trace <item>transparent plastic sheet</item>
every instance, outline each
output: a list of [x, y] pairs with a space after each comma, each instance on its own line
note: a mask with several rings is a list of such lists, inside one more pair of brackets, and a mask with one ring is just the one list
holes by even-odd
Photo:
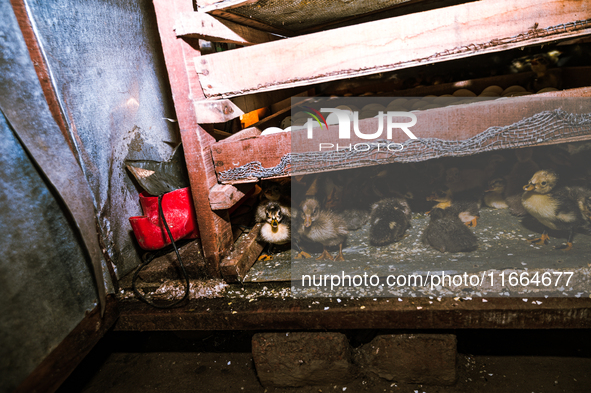
[[[567, 252], [553, 249], [565, 240], [562, 233], [551, 233], [551, 245], [534, 245], [527, 241], [539, 236], [545, 227], [534, 219], [516, 217], [501, 209], [481, 208], [478, 226], [469, 229], [478, 239], [477, 250], [464, 252], [440, 252], [423, 240], [430, 218], [426, 212], [411, 210], [410, 224], [401, 238], [384, 245], [372, 244], [372, 219], [379, 217], [379, 211], [371, 216], [372, 205], [388, 197], [407, 198], [408, 182], [419, 181], [411, 172], [419, 165], [427, 170], [437, 158], [469, 156], [514, 148], [591, 136], [591, 106], [588, 99], [545, 98], [530, 115], [524, 107], [522, 118], [509, 124], [488, 126], [487, 110], [493, 110], [495, 101], [490, 98], [444, 98], [430, 98], [429, 107], [416, 111], [411, 106], [420, 107], [421, 98], [358, 97], [334, 99], [317, 98], [294, 102], [291, 117], [292, 151], [275, 168], [264, 168], [251, 162], [249, 176], [264, 177], [292, 174], [292, 233], [291, 270], [293, 296], [372, 297], [526, 296], [535, 297], [562, 296], [588, 297], [590, 292], [588, 257], [591, 252], [591, 235], [585, 228], [578, 228], [574, 248]], [[360, 218], [346, 210], [365, 210], [370, 217], [358, 228], [349, 230], [342, 245], [343, 260], [317, 259], [326, 248], [332, 259], [338, 255], [339, 247], [335, 242], [319, 240], [323, 235], [308, 237], [302, 229], [306, 218], [301, 204], [310, 196], [317, 198], [319, 210], [332, 210], [349, 224]], [[445, 109], [459, 104], [466, 107], [479, 104], [478, 110], [469, 113], [482, 113], [483, 130], [465, 139], [437, 138], [440, 129], [432, 129], [428, 138], [420, 124], [423, 111]], [[354, 132], [354, 118], [349, 119], [351, 140], [341, 140], [339, 120], [325, 108], [350, 107], [358, 115], [360, 133]], [[396, 121], [407, 124], [406, 111], [417, 115], [416, 139], [412, 139], [400, 129], [395, 129], [387, 136], [387, 112], [397, 112]], [[377, 120], [372, 120], [372, 111], [382, 112], [383, 132], [377, 135]], [[351, 194], [359, 195], [368, 194], [368, 200], [353, 198], [354, 202], [340, 202]], [[295, 258], [301, 249], [310, 253], [312, 258]], [[360, 139], [358, 135], [375, 133], [375, 139]], [[331, 233], [330, 217], [323, 231]], [[470, 119], [471, 124], [479, 124], [480, 116]]]

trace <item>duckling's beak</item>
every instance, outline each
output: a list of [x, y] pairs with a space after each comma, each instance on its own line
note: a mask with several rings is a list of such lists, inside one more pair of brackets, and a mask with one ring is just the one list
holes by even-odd
[[535, 186], [531, 183], [530, 183], [526, 185], [522, 188], [526, 191], [531, 191], [535, 189]]
[[278, 223], [277, 219], [273, 218], [275, 219], [272, 219], [271, 224], [273, 228], [277, 228], [278, 227]]
[[304, 227], [308, 228], [309, 227], [311, 226], [312, 222], [312, 221], [311, 217], [305, 217], [304, 223]]

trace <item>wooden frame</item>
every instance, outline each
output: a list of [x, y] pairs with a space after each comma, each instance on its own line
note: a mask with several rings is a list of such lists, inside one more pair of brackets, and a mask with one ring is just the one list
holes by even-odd
[[[267, 168], [277, 165], [291, 150], [292, 137], [298, 137], [298, 132], [260, 136], [257, 129], [246, 130], [218, 143], [198, 124], [225, 121], [268, 104], [271, 94], [282, 99], [295, 94], [285, 94], [287, 88], [308, 86], [312, 83], [331, 81], [455, 59], [591, 34], [591, 10], [575, 0], [527, 0], [522, 2], [483, 0], [380, 20], [274, 41], [274, 34], [291, 35], [256, 21], [241, 27], [241, 18], [228, 12], [231, 7], [247, 4], [253, 1], [207, 0], [198, 4], [199, 11], [193, 11], [190, 0], [174, 0], [172, 7], [163, 0], [155, 0], [155, 7], [174, 99], [183, 140], [200, 230], [203, 235], [203, 248], [210, 274], [232, 281], [240, 280], [254, 261], [259, 245], [251, 239], [241, 245], [239, 256], [232, 247], [232, 238], [227, 210], [245, 193], [231, 185], [259, 181], [259, 177], [224, 180], [222, 173], [254, 161]], [[447, 124], [447, 128], [435, 135], [428, 128], [434, 124], [444, 124], [451, 117], [466, 119], [482, 113], [478, 103], [418, 112], [423, 125], [415, 130], [419, 136], [458, 140], [471, 137], [493, 126], [508, 125], [543, 110], [545, 104], [533, 105], [518, 113], [512, 107], [531, 99], [524, 97], [486, 104], [493, 108], [477, 127]], [[201, 56], [196, 43], [198, 37], [237, 43], [246, 47]], [[584, 88], [545, 94], [545, 97], [590, 97], [591, 89]], [[326, 165], [313, 168], [314, 162], [304, 173], [334, 170]], [[256, 239], [256, 227], [250, 236]], [[371, 120], [365, 124], [371, 128]]]
[[[367, 75], [425, 64], [440, 62], [563, 39], [589, 34], [591, 30], [591, 9], [582, 7], [580, 1], [532, 0], [516, 2], [509, 0], [484, 0], [451, 7], [396, 17], [267, 43], [230, 51], [211, 54], [195, 59], [195, 70], [200, 76], [204, 93], [209, 98], [232, 97], [250, 93], [280, 89]], [[482, 26], [495, 26], [487, 29]]]
[[209, 274], [214, 277], [221, 277], [219, 265], [223, 253], [231, 247], [233, 238], [229, 217], [227, 210], [219, 210], [215, 212], [210, 208], [209, 194], [211, 189], [218, 184], [210, 154], [209, 146], [215, 143], [215, 139], [204, 130], [199, 124], [194, 102], [205, 99], [196, 74], [187, 72], [192, 66], [193, 58], [199, 54], [198, 50], [185, 40], [177, 38], [173, 28], [179, 13], [193, 11], [191, 1], [183, 0], [155, 0], [154, 5], [166, 64], [169, 74], [170, 83], [187, 164], [194, 204], [196, 208], [197, 220], [201, 235], [204, 256], [207, 262], [207, 269]]

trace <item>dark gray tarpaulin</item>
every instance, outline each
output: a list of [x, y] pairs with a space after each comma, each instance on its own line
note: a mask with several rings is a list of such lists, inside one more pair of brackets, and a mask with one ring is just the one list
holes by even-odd
[[[104, 250], [113, 262], [120, 277], [140, 262], [127, 217], [141, 214], [138, 198], [139, 189], [126, 171], [124, 159], [166, 161], [178, 143], [175, 125], [165, 118], [174, 118], [174, 111], [168, 102], [169, 94], [153, 10], [150, 2], [130, 1], [50, 1], [25, 2], [67, 125], [67, 130], [76, 148], [85, 181], [90, 189], [91, 217], [96, 217]], [[64, 144], [52, 143], [45, 147], [52, 154], [67, 145], [49, 111], [29, 54], [9, 0], [0, 0], [0, 71], [7, 82], [0, 87], [5, 113], [0, 114], [0, 220], [3, 230], [0, 242], [4, 255], [0, 260], [0, 293], [3, 299], [0, 310], [0, 391], [12, 391], [64, 338], [97, 304], [97, 292], [88, 255], [66, 206], [44, 171], [20, 140], [11, 119], [21, 118], [33, 136], [56, 130]], [[114, 290], [104, 261], [102, 275], [110, 293]], [[51, 168], [56, 174], [62, 169], [67, 180], [68, 174], [65, 164], [63, 168]]]
[[86, 175], [94, 195], [100, 227], [107, 252], [114, 262], [117, 275], [121, 277], [140, 263], [127, 217], [141, 215], [138, 199], [138, 187], [132, 182], [123, 160], [143, 160], [164, 161], [169, 158], [180, 139], [173, 123], [166, 118], [174, 118], [174, 109], [171, 103], [166, 70], [164, 65], [153, 7], [150, 1], [125, 0], [121, 1], [92, 0], [83, 2], [67, 0], [35, 0], [27, 2], [36, 33], [50, 70], [53, 82]]

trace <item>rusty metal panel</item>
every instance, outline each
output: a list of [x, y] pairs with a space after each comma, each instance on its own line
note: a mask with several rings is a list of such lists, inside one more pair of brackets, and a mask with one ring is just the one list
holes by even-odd
[[138, 253], [127, 217], [141, 215], [138, 198], [139, 187], [134, 184], [125, 168], [124, 160], [148, 160], [163, 161], [168, 159], [179, 140], [175, 124], [166, 119], [175, 117], [174, 110], [169, 98], [167, 76], [162, 57], [156, 22], [151, 2], [132, 0], [114, 1], [26, 0], [30, 17], [48, 65], [53, 83], [84, 171], [93, 192], [105, 248], [115, 265], [116, 274], [120, 277], [139, 264]]

